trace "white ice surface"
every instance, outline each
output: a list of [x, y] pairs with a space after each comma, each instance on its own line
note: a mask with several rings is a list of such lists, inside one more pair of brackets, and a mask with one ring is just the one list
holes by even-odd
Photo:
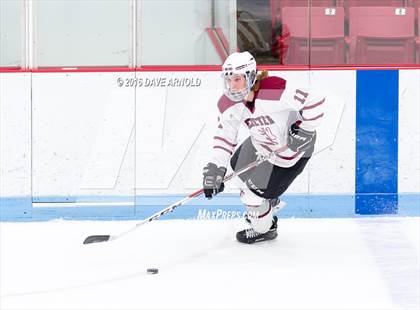
[[[1, 242], [0, 271], [0, 309], [175, 309], [386, 309], [419, 309], [419, 252], [420, 218], [374, 217], [351, 219], [279, 219], [278, 240], [252, 245], [239, 244], [235, 239], [235, 231], [247, 227], [242, 220], [201, 221], [195, 220], [168, 220], [151, 222], [118, 240], [83, 246], [82, 241], [90, 234], [117, 234], [135, 225], [136, 221], [57, 221], [29, 223], [0, 223]], [[148, 275], [145, 270], [150, 267], [160, 268], [158, 275]]]

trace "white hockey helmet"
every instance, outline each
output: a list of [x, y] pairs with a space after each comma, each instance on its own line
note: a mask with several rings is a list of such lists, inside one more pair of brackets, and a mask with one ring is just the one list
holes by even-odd
[[[257, 73], [256, 62], [253, 56], [248, 52], [246, 51], [241, 53], [235, 52], [228, 56], [222, 66], [222, 76], [224, 80], [225, 94], [229, 99], [236, 102], [241, 101], [247, 96], [255, 82], [256, 74]], [[227, 79], [232, 77], [236, 75], [243, 75], [246, 80], [246, 88], [242, 90], [238, 91], [234, 91], [230, 89]]]

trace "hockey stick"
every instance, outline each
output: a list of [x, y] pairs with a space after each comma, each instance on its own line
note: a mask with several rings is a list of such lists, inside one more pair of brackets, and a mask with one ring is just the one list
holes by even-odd
[[[186, 197], [173, 204], [162, 210], [154, 214], [140, 222], [130, 229], [123, 232], [117, 235], [95, 235], [89, 236], [84, 240], [83, 244], [87, 244], [94, 243], [110, 241], [115, 240], [127, 234], [141, 226], [147, 223], [157, 219], [166, 214], [172, 212], [176, 208], [188, 202], [194, 198], [202, 194], [205, 190], [200, 189]], [[256, 167], [262, 163], [270, 158], [270, 156], [275, 155], [275, 153], [281, 152], [288, 148], [284, 146], [272, 153], [267, 156], [262, 156], [258, 157], [255, 161], [230, 174], [224, 178], [224, 183], [239, 175], [251, 169]]]

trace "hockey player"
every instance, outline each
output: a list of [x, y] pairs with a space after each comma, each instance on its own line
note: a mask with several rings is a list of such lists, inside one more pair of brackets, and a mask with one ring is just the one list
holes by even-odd
[[[244, 243], [251, 243], [275, 239], [277, 235], [277, 218], [273, 213], [273, 207], [280, 202], [279, 198], [303, 170], [312, 155], [316, 138], [316, 128], [320, 123], [324, 114], [325, 98], [307, 89], [289, 86], [286, 80], [279, 77], [269, 77], [267, 71], [263, 71], [257, 75], [256, 61], [249, 52], [235, 53], [228, 57], [222, 67], [222, 76], [224, 80], [224, 92], [217, 104], [219, 112], [218, 125], [214, 139], [212, 159], [203, 170], [203, 186], [205, 197], [210, 199], [224, 190], [223, 179], [226, 173], [229, 162], [233, 170], [237, 170], [256, 160], [259, 155], [270, 156], [268, 160], [253, 169], [240, 175], [241, 183], [240, 197], [246, 208], [251, 228], [240, 231], [235, 235], [238, 241]], [[249, 137], [234, 151], [237, 144], [237, 133], [241, 124], [249, 128]]]

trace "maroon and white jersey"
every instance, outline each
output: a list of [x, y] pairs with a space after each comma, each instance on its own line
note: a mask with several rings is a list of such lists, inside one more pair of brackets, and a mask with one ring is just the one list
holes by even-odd
[[260, 155], [268, 156], [272, 151], [277, 151], [276, 156], [270, 156], [270, 162], [281, 167], [291, 167], [302, 157], [304, 153], [295, 152], [287, 147], [288, 128], [298, 120], [301, 128], [313, 132], [323, 119], [326, 98], [308, 89], [288, 86], [286, 80], [278, 77], [267, 77], [260, 82], [260, 90], [256, 92], [253, 103], [241, 102], [233, 102], [224, 95], [219, 99], [218, 106], [219, 111], [218, 124], [213, 146], [213, 161], [216, 165], [226, 167], [237, 143], [237, 135], [241, 123], [248, 128], [252, 143]]

